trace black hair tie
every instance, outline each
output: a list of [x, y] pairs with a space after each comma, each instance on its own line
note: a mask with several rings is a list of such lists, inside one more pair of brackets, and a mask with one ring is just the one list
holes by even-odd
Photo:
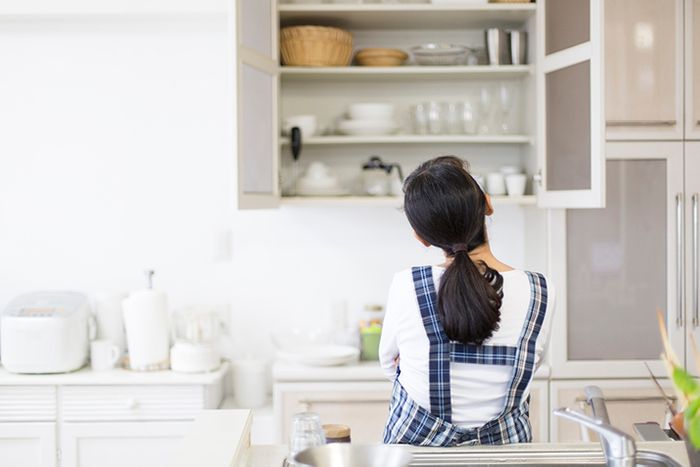
[[468, 244], [464, 243], [459, 243], [458, 244], [454, 244], [451, 248], [454, 254], [458, 253], [459, 252], [467, 252], [467, 254], [470, 250]]

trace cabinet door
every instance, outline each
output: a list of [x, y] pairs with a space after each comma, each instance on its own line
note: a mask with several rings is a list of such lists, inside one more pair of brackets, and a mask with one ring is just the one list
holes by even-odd
[[553, 280], [557, 287], [557, 308], [551, 342], [552, 373], [554, 377], [647, 377], [646, 361], [657, 375], [665, 375], [666, 371], [659, 359], [662, 348], [657, 319], [657, 309], [663, 313], [673, 345], [679, 357], [683, 359], [685, 321], [683, 301], [682, 235], [683, 163], [683, 143], [607, 143], [607, 208], [559, 211], [552, 213], [553, 242], [551, 251]]
[[533, 442], [549, 442], [549, 388], [548, 381], [544, 380], [536, 380], [532, 382], [530, 389], [530, 397], [529, 416], [532, 428]]
[[3, 466], [22, 467], [55, 467], [57, 463], [56, 436], [56, 423], [25, 423], [0, 423], [0, 462]]
[[[685, 223], [686, 247], [685, 254], [686, 286], [685, 292], [687, 316], [686, 323], [696, 344], [700, 345], [700, 229], [700, 142], [686, 142], [684, 146], [685, 152], [685, 194], [686, 210]], [[700, 376], [700, 359], [696, 356], [692, 343], [686, 345], [687, 352], [686, 365], [696, 376]]]
[[318, 413], [323, 423], [342, 424], [350, 427], [353, 442], [361, 444], [381, 443], [383, 431], [387, 418], [392, 385], [388, 382], [364, 383], [344, 383], [287, 383], [275, 385], [275, 408], [281, 432], [280, 442], [288, 443], [292, 415], [299, 412], [310, 411]]
[[192, 422], [115, 422], [111, 423], [62, 423], [61, 430], [62, 467], [168, 467], [172, 462], [172, 457], [187, 431], [192, 426]]
[[[550, 412], [557, 408], [566, 407], [592, 415], [590, 408], [586, 401], [584, 388], [589, 385], [594, 385], [600, 387], [604, 396], [611, 424], [629, 434], [637, 438], [633, 425], [642, 422], [655, 422], [665, 428], [668, 424], [668, 413], [665, 401], [658, 390], [649, 379], [644, 380], [589, 380], [557, 381], [551, 383], [551, 402]], [[550, 421], [552, 442], [562, 443], [598, 441], [597, 435], [575, 423], [552, 415]], [[667, 380], [659, 380], [667, 395], [673, 395], [672, 384]]]
[[683, 0], [616, 0], [605, 2], [605, 67], [606, 89], [606, 118], [607, 136], [609, 140], [683, 139]]
[[602, 0], [538, 0], [538, 51], [537, 55], [538, 69], [537, 85], [538, 103], [538, 155], [541, 187], [538, 192], [539, 207], [562, 208], [603, 207], [605, 202], [604, 119], [602, 48]]
[[279, 142], [278, 133], [278, 70], [276, 2], [272, 0], [242, 0], [237, 2], [236, 26], [237, 62], [237, 115], [236, 119], [237, 131], [237, 184], [238, 208], [243, 209], [268, 208], [277, 207], [279, 203], [279, 186], [278, 163]]
[[685, 5], [685, 105], [686, 113], [685, 117], [686, 127], [685, 139], [700, 140], [700, 0], [686, 0]]

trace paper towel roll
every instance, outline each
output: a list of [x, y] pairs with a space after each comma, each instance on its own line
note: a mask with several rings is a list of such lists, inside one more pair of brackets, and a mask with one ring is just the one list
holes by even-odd
[[123, 302], [123, 310], [130, 364], [130, 369], [140, 371], [167, 369], [169, 361], [170, 335], [167, 307], [167, 299], [164, 293], [150, 289], [134, 291]]

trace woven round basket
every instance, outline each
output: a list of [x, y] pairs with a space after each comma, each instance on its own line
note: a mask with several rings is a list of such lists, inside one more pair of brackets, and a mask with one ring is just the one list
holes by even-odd
[[283, 64], [289, 66], [344, 66], [348, 65], [352, 56], [352, 35], [348, 32], [338, 28], [318, 26], [295, 26], [283, 28], [280, 33], [280, 46]]
[[366, 48], [358, 51], [355, 56], [355, 60], [359, 66], [401, 66], [408, 57], [408, 54], [399, 49], [379, 48]]

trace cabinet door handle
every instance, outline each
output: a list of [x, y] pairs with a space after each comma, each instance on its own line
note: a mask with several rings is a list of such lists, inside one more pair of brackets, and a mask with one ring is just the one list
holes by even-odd
[[677, 299], [676, 322], [677, 327], [682, 327], [684, 322], [683, 311], [683, 242], [684, 238], [683, 231], [683, 193], [678, 193], [675, 198], [676, 202], [676, 289]]
[[623, 126], [638, 127], [671, 126], [676, 125], [677, 121], [675, 120], [608, 120], [605, 124], [609, 127], [619, 127]]
[[699, 274], [699, 260], [698, 215], [699, 217], [698, 208], [699, 194], [695, 192], [692, 196], [692, 296], [693, 318], [692, 323], [693, 327], [698, 327], [700, 321], [698, 288]]

